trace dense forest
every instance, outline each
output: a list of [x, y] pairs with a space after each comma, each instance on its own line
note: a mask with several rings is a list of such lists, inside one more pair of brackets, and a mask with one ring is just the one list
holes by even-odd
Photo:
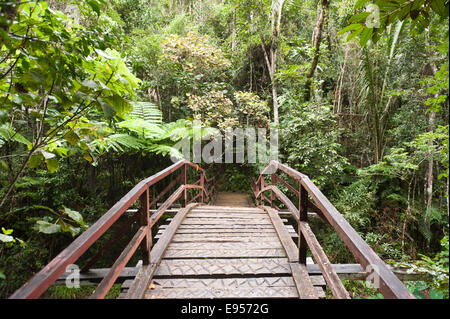
[[[427, 273], [426, 280], [405, 283], [417, 298], [448, 298], [449, 246], [449, 98], [449, 4], [448, 0], [143, 0], [0, 0], [0, 297], [6, 299], [103, 214], [138, 182], [170, 165], [175, 145], [181, 138], [192, 135], [192, 123], [196, 118], [205, 126], [223, 130], [228, 127], [279, 128], [279, 161], [309, 176], [358, 233], [386, 262]], [[212, 176], [220, 170], [221, 190], [251, 193], [251, 177], [256, 177], [262, 164], [240, 163], [236, 164], [199, 164]], [[336, 233], [327, 227], [311, 225], [333, 264], [355, 261]], [[378, 298], [377, 293], [361, 281], [343, 282], [353, 298]], [[73, 298], [85, 296], [87, 287], [76, 292], [64, 287], [51, 287], [45, 298]], [[104, 262], [107, 267], [121, 251], [110, 250]]]

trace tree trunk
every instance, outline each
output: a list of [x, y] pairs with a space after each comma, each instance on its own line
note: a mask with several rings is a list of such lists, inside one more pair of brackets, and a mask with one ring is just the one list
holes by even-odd
[[328, 8], [328, 0], [321, 0], [321, 12], [316, 24], [314, 32], [314, 39], [313, 44], [315, 53], [312, 61], [311, 66], [307, 74], [306, 87], [306, 100], [310, 100], [312, 94], [311, 89], [312, 91], [312, 80], [314, 76], [315, 70], [316, 70], [320, 55], [320, 44], [322, 36], [322, 29], [326, 16], [326, 12]]

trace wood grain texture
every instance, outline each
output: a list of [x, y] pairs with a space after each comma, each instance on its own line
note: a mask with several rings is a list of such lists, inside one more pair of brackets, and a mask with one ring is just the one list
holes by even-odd
[[317, 299], [318, 297], [315, 289], [313, 285], [306, 269], [306, 265], [302, 264], [299, 264], [299, 259], [298, 248], [292, 240], [289, 234], [285, 228], [279, 216], [274, 209], [269, 207], [263, 206], [263, 208], [268, 214], [272, 222], [282, 244], [287, 256], [288, 260], [289, 260], [293, 278], [300, 298], [303, 299]]
[[137, 275], [135, 280], [125, 296], [126, 299], [141, 299], [144, 295], [150, 281], [159, 264], [166, 249], [177, 229], [189, 211], [198, 204], [194, 203], [182, 209], [178, 213], [174, 218], [167, 229], [162, 237], [158, 241], [153, 248], [150, 253], [151, 263], [142, 267]]

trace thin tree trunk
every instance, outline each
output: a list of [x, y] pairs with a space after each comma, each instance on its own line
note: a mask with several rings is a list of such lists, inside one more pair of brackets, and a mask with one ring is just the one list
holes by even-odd
[[317, 67], [320, 55], [320, 44], [322, 36], [322, 30], [326, 16], [326, 12], [328, 8], [328, 0], [321, 0], [321, 12], [317, 21], [316, 26], [314, 32], [314, 39], [313, 43], [314, 49], [314, 56], [309, 70], [307, 74], [306, 87], [306, 96], [307, 100], [310, 100], [312, 94], [311, 89], [312, 91], [312, 80], [314, 76], [315, 71]]
[[24, 162], [15, 176], [12, 181], [10, 185], [5, 193], [2, 198], [0, 204], [0, 208], [4, 205], [8, 197], [13, 190], [18, 179], [20, 178], [24, 171], [31, 157], [35, 151], [35, 148], [31, 149], [33, 150], [30, 150]]

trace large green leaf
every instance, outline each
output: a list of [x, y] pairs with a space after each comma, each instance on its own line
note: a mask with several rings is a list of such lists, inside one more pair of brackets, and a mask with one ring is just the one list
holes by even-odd
[[48, 234], [52, 234], [57, 233], [61, 231], [61, 226], [57, 224], [51, 223], [48, 222], [43, 220], [38, 220], [40, 221], [37, 221], [35, 226], [34, 228], [38, 231], [42, 233]]
[[45, 160], [47, 167], [48, 171], [51, 173], [52, 173], [56, 172], [59, 168], [59, 163], [57, 158], [50, 158]]
[[63, 209], [64, 213], [68, 215], [68, 216], [79, 224], [83, 226], [84, 226], [84, 221], [82, 215], [78, 212], [70, 209], [66, 207], [63, 207]]

